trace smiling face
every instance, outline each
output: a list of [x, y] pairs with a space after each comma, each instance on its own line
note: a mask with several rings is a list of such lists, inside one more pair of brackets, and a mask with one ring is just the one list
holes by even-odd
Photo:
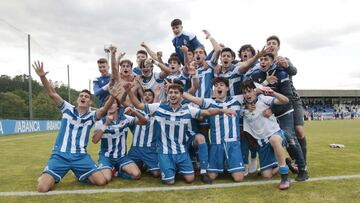
[[182, 99], [182, 92], [177, 88], [170, 87], [168, 91], [168, 99], [170, 104], [174, 106], [175, 105], [179, 105]]
[[179, 35], [182, 31], [183, 27], [182, 25], [174, 25], [173, 27], [172, 25], [172, 30], [175, 35]]
[[153, 103], [154, 99], [154, 93], [150, 91], [145, 91], [143, 94], [143, 98], [144, 102], [149, 103], [149, 104]]
[[78, 97], [77, 100], [78, 107], [87, 108], [89, 108], [91, 104], [91, 95], [89, 95], [89, 94], [85, 92], [81, 92]]
[[227, 97], [227, 93], [229, 89], [225, 83], [223, 82], [218, 82], [214, 84], [214, 95], [217, 100], [222, 100], [226, 98]]
[[98, 67], [99, 71], [101, 74], [101, 76], [104, 76], [109, 74], [109, 67], [107, 63], [98, 63]]

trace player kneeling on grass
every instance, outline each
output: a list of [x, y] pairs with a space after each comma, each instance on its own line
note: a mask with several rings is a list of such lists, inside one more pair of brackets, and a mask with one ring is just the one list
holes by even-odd
[[110, 92], [110, 98], [103, 107], [96, 111], [88, 111], [91, 104], [91, 95], [90, 91], [86, 90], [81, 91], [76, 101], [79, 106], [76, 107], [65, 101], [59, 96], [51, 85], [46, 77], [47, 72], [44, 71], [43, 67], [43, 63], [38, 61], [33, 64], [35, 71], [40, 78], [43, 85], [47, 93], [59, 108], [62, 112], [62, 117], [61, 124], [52, 153], [42, 174], [38, 179], [38, 183], [37, 190], [40, 192], [47, 192], [66, 175], [69, 170], [72, 170], [76, 177], [82, 182], [89, 182], [98, 186], [105, 185], [106, 181], [104, 176], [98, 169], [95, 163], [87, 153], [86, 149], [88, 141], [90, 130], [96, 121], [103, 117], [111, 105], [114, 100], [114, 96], [118, 95], [121, 87], [117, 84]]
[[[153, 177], [160, 177], [160, 170], [158, 162], [158, 155], [156, 149], [156, 145], [154, 125], [154, 117], [151, 117], [141, 110], [137, 110], [146, 117], [148, 121], [146, 125], [138, 125], [131, 127], [131, 129], [133, 136], [132, 145], [127, 156], [137, 164], [139, 168], [143, 168], [144, 164], [146, 166], [147, 170], [151, 173]], [[145, 89], [143, 95], [143, 100], [145, 103], [152, 104], [155, 97], [155, 93], [150, 89]]]
[[225, 162], [227, 163], [227, 170], [232, 176], [234, 181], [239, 182], [243, 180], [245, 168], [243, 162], [240, 146], [240, 111], [242, 107], [243, 99], [243, 95], [231, 96], [227, 96], [227, 92], [229, 91], [229, 82], [227, 78], [221, 77], [213, 78], [213, 84], [214, 88], [213, 95], [216, 99], [204, 99], [196, 97], [184, 92], [184, 98], [196, 104], [205, 109], [214, 108], [219, 108], [223, 110], [231, 110], [235, 112], [235, 114], [231, 116], [223, 114], [210, 116], [210, 139], [211, 143], [210, 145], [209, 160], [208, 175], [213, 181], [217, 177], [219, 173], [223, 173]]
[[127, 134], [130, 126], [141, 125], [145, 125], [147, 122], [146, 118], [143, 115], [136, 111], [131, 107], [127, 107], [124, 113], [134, 114], [137, 117], [134, 117], [118, 113], [119, 109], [120, 103], [114, 102], [109, 110], [108, 109], [107, 115], [95, 124], [94, 135], [92, 141], [96, 144], [101, 138], [101, 146], [99, 154], [99, 168], [104, 175], [107, 182], [110, 182], [112, 178], [112, 174], [111, 170], [114, 166], [118, 172], [118, 176], [128, 179], [132, 179], [136, 180], [141, 178], [141, 173], [139, 169], [135, 163], [126, 155], [127, 150], [126, 143]]
[[187, 183], [193, 182], [195, 178], [192, 163], [186, 147], [187, 140], [190, 138], [186, 136], [192, 135], [191, 128], [191, 118], [197, 119], [201, 116], [209, 116], [221, 114], [229, 114], [233, 115], [236, 113], [232, 110], [228, 109], [211, 108], [207, 110], [201, 110], [188, 105], [184, 106], [180, 104], [183, 98], [183, 89], [181, 85], [175, 84], [168, 85], [168, 102], [148, 104], [141, 103], [130, 89], [134, 85], [130, 83], [124, 87], [125, 88], [132, 102], [136, 108], [143, 110], [148, 114], [154, 116], [155, 120], [155, 128], [154, 128], [157, 137], [158, 157], [163, 182], [167, 184], [175, 184], [175, 176], [177, 171], [183, 175]]
[[244, 130], [251, 134], [257, 141], [259, 148], [260, 170], [263, 177], [270, 178], [279, 171], [281, 175], [281, 179], [279, 187], [282, 190], [290, 188], [290, 180], [288, 176], [289, 169], [285, 161], [285, 156], [283, 148], [286, 144], [286, 139], [284, 135], [285, 132], [281, 130], [274, 115], [272, 115], [268, 118], [263, 116], [263, 111], [274, 105], [279, 105], [286, 104], [289, 102], [288, 98], [281, 94], [274, 92], [271, 88], [265, 87], [260, 88], [267, 96], [261, 94], [257, 95], [253, 81], [249, 81], [244, 83], [241, 88], [248, 108], [244, 112]]

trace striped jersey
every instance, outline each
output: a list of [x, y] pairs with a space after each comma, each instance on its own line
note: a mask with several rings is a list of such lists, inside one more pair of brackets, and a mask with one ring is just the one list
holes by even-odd
[[264, 139], [269, 137], [280, 130], [280, 128], [274, 115], [272, 115], [268, 118], [264, 117], [263, 115], [263, 111], [264, 111], [270, 107], [273, 106], [275, 98], [270, 96], [259, 95], [255, 104], [256, 105], [256, 109], [250, 112], [249, 110], [245, 109], [244, 112], [244, 131], [245, 131], [249, 133], [256, 139]]
[[94, 124], [97, 120], [95, 111], [89, 111], [82, 115], [80, 115], [75, 107], [68, 102], [64, 101], [59, 107], [62, 113], [61, 126], [59, 131], [57, 137], [53, 150], [53, 152], [59, 152], [75, 154], [87, 154], [86, 148], [88, 143], [89, 138], [90, 130]]
[[215, 77], [224, 77], [228, 79], [229, 81], [229, 89], [228, 96], [233, 96], [242, 94], [241, 93], [241, 87], [243, 79], [243, 75], [240, 71], [240, 66], [235, 66], [234, 64], [230, 64], [229, 68], [225, 71], [221, 71], [219, 74], [215, 73]]
[[146, 113], [154, 116], [155, 121], [154, 125], [154, 129], [156, 136], [158, 152], [164, 154], [179, 154], [187, 152], [186, 145], [187, 136], [191, 136], [192, 132], [189, 132], [189, 127], [191, 124], [191, 118], [199, 118], [201, 110], [190, 106], [182, 106], [176, 109], [172, 108], [169, 103], [154, 103], [152, 104], [145, 104], [144, 109]]
[[179, 74], [175, 75], [169, 75], [165, 78], [171, 80], [180, 80], [182, 82], [183, 86], [184, 92], [188, 91], [191, 87], [191, 78], [186, 76], [181, 72]]
[[144, 112], [139, 110], [138, 110], [147, 120], [147, 124], [145, 125], [135, 125], [130, 128], [132, 132], [133, 136], [132, 142], [132, 146], [137, 147], [152, 147], [156, 146], [155, 138], [154, 133], [155, 135], [154, 128], [154, 117], [150, 116]]
[[231, 109], [237, 112], [237, 116], [229, 116], [222, 114], [214, 116], [210, 116], [210, 134], [211, 132], [210, 140], [212, 144], [221, 144], [225, 142], [239, 141], [240, 135], [240, 113], [242, 109], [243, 105], [243, 98], [243, 95], [233, 96], [228, 97], [223, 101], [219, 101], [211, 99], [202, 99], [202, 103], [200, 107], [206, 109], [210, 108]]
[[[126, 141], [129, 127], [136, 125], [136, 121], [135, 117], [130, 116], [122, 114], [119, 114], [118, 119], [113, 121], [107, 126], [101, 139], [101, 145], [99, 154], [103, 154], [106, 157], [115, 158], [119, 158], [125, 156], [127, 151]], [[99, 130], [106, 120], [106, 115], [100, 121], [96, 122], [94, 131]]]
[[201, 66], [197, 67], [199, 83], [199, 87], [196, 93], [196, 96], [200, 98], [211, 98], [212, 96], [212, 81], [214, 74], [214, 67], [217, 65], [209, 61], [205, 62], [210, 66], [205, 68]]

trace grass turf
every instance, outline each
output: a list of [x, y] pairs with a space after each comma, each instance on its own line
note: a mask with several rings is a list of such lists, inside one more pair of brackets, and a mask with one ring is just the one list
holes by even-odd
[[[289, 191], [278, 191], [276, 184], [227, 188], [186, 191], [150, 192], [134, 193], [112, 193], [85, 195], [66, 195], [23, 197], [0, 197], [0, 202], [16, 202], [31, 201], [35, 202], [50, 201], [60, 202], [75, 201], [118, 201], [165, 202], [219, 201], [224, 202], [241, 201], [262, 202], [303, 201], [317, 202], [321, 201], [334, 202], [342, 201], [347, 202], [357, 201], [360, 197], [360, 179], [352, 180], [326, 181], [298, 183], [293, 184]], [[345, 120], [343, 121], [315, 121], [307, 122], [305, 130], [308, 142], [308, 161], [310, 176], [315, 177], [360, 174], [360, 149], [358, 145], [360, 141], [360, 120]], [[56, 132], [48, 133], [25, 134], [0, 137], [0, 192], [21, 191], [35, 191], [38, 177], [46, 164], [55, 141]], [[143, 174], [143, 178], [139, 181], [132, 181], [116, 179], [103, 188], [165, 187], [159, 179], [151, 178], [148, 174]], [[55, 186], [54, 190], [93, 189], [98, 189], [99, 187], [79, 183], [69, 172], [62, 181]], [[88, 150], [94, 160], [97, 160], [97, 153], [99, 146], [89, 143]], [[330, 142], [344, 144], [346, 148], [334, 149], [329, 147]], [[214, 181], [215, 184], [232, 182], [230, 176]], [[252, 175], [244, 181], [253, 181], [262, 180], [260, 176]], [[176, 181], [176, 186], [188, 185], [180, 179]], [[191, 185], [202, 185], [199, 179]]]

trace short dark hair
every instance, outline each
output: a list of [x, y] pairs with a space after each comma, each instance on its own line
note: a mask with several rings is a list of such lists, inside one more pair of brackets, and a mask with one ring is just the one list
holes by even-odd
[[145, 88], [144, 93], [146, 92], [150, 92], [153, 96], [154, 98], [155, 96], [155, 94], [153, 90], [151, 89], [146, 89]]
[[172, 62], [170, 61], [175, 61], [179, 64], [181, 64], [180, 59], [178, 57], [174, 56], [172, 58], [171, 56], [168, 60], [168, 63]]
[[252, 48], [252, 45], [248, 44], [247, 44], [243, 45], [242, 45], [238, 52], [238, 55], [240, 59], [241, 57], [241, 52], [245, 51], [246, 49], [250, 49], [251, 52], [254, 57], [256, 53], [256, 52], [253, 46]]
[[84, 90], [80, 91], [79, 95], [81, 93], [86, 93], [90, 95], [90, 100], [92, 97], [92, 95], [90, 91], [86, 89], [82, 89]]
[[122, 59], [124, 60], [121, 60], [119, 64], [120, 66], [124, 63], [129, 63], [132, 68], [133, 64], [131, 60], [127, 59]]
[[165, 79], [166, 81], [172, 84], [175, 84], [179, 85], [183, 87], [184, 85], [182, 81], [178, 79]]
[[182, 86], [183, 85], [181, 85], [174, 83], [170, 85], [169, 84], [168, 90], [172, 89], [176, 89], [180, 91], [182, 95], [184, 91], [184, 90]]
[[99, 64], [108, 63], [107, 59], [103, 58], [101, 58], [97, 60], [98, 65]]
[[223, 77], [215, 77], [212, 81], [213, 86], [218, 83], [223, 82], [228, 88], [229, 86], [229, 80], [227, 78]]
[[230, 48], [228, 47], [226, 47], [222, 49], [220, 55], [222, 55], [222, 53], [226, 52], [230, 52], [233, 58], [235, 59], [236, 56], [234, 51]]
[[243, 92], [244, 94], [245, 90], [250, 89], [255, 89], [255, 84], [254, 86], [253, 80], [248, 80], [244, 82], [241, 86], [241, 92]]
[[145, 57], [148, 57], [148, 53], [144, 50], [138, 50], [136, 54], [136, 55], [139, 54], [143, 54], [147, 56]]
[[173, 57], [178, 57], [178, 54], [176, 52], [172, 52], [174, 53], [171, 53], [170, 58]]
[[274, 35], [270, 36], [269, 36], [266, 41], [267, 42], [271, 40], [274, 40], [278, 42], [278, 46], [280, 46], [280, 40], [278, 36]]
[[182, 21], [179, 19], [175, 19], [171, 21], [171, 26], [173, 26], [182, 25]]
[[[207, 56], [207, 51], [206, 53], [205, 47], [200, 45], [200, 46], [197, 47], [193, 50], [195, 55], [195, 50], [200, 48], [201, 49], [204, 51], [205, 56]], [[189, 50], [190, 52], [190, 49]]]
[[268, 56], [269, 57], [273, 60], [275, 59], [274, 55], [271, 53], [266, 53], [262, 56], [264, 57]]

